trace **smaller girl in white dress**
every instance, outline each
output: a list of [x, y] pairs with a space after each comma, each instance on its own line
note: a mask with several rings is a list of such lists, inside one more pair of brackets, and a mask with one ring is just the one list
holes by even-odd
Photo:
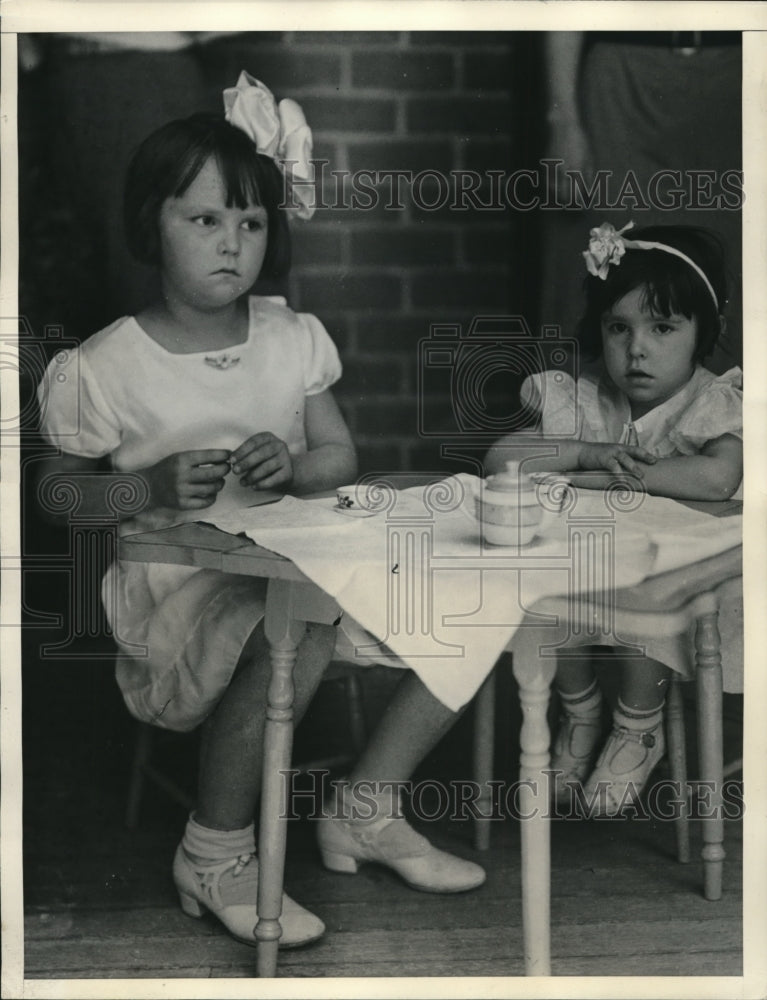
[[[637, 476], [648, 493], [683, 500], [721, 501], [739, 495], [742, 473], [742, 413], [741, 370], [733, 369], [718, 378], [703, 366], [725, 324], [722, 314], [726, 300], [726, 272], [721, 246], [711, 232], [687, 227], [651, 227], [624, 238], [631, 224], [618, 232], [608, 223], [592, 231], [586, 259], [586, 309], [580, 325], [580, 348], [596, 361], [582, 365], [577, 380], [557, 370], [530, 376], [522, 386], [522, 401], [540, 414], [539, 436], [558, 446], [554, 457], [528, 458], [530, 451], [514, 448], [526, 435], [509, 435], [498, 442], [487, 457], [488, 472], [499, 470], [507, 460], [524, 461], [524, 471], [563, 471], [577, 488], [607, 488], [618, 476]], [[585, 782], [584, 794], [594, 814], [615, 815], [637, 798], [665, 750], [662, 716], [670, 669], [649, 657], [621, 658], [619, 694], [610, 735], [600, 754], [602, 698], [591, 656], [559, 661], [555, 681], [562, 707], [562, 719], [553, 746], [551, 769], [558, 775], [557, 798], [567, 795], [567, 784]]]
[[[199, 518], [208, 508], [251, 506], [261, 490], [308, 494], [352, 481], [357, 471], [355, 447], [330, 389], [342, 372], [336, 348], [318, 318], [290, 310], [282, 299], [249, 295], [256, 279], [280, 279], [290, 266], [286, 206], [305, 219], [311, 215], [309, 173], [311, 135], [298, 105], [286, 100], [277, 105], [265, 85], [245, 74], [224, 96], [226, 116], [197, 115], [167, 124], [150, 135], [137, 150], [128, 171], [125, 200], [126, 233], [134, 256], [159, 268], [163, 297], [138, 314], [118, 319], [69, 355], [59, 352], [40, 387], [42, 433], [61, 453], [47, 461], [44, 475], [95, 473], [105, 461], [113, 472], [135, 474], [146, 487], [142, 510], [120, 524], [121, 534], [144, 531]], [[270, 657], [263, 629], [266, 581], [211, 569], [117, 560], [106, 574], [102, 594], [120, 653], [116, 676], [128, 708], [139, 720], [181, 732], [203, 725], [197, 802], [175, 855], [173, 873], [183, 911], [194, 917], [211, 910], [236, 938], [254, 946], [258, 876], [253, 818], [259, 794]], [[393, 868], [415, 888], [438, 892], [459, 892], [481, 885], [486, 873], [477, 865], [435, 849], [396, 811], [390, 784], [406, 779], [456, 718], [408, 671], [354, 771], [355, 780], [371, 780], [383, 788], [374, 818], [346, 821], [344, 813], [323, 817], [319, 834], [323, 853], [337, 870], [356, 871], [359, 861], [372, 860]], [[301, 718], [332, 655], [336, 636], [332, 626], [310, 624], [298, 651], [294, 672], [296, 721]], [[284, 895], [281, 916], [283, 946], [303, 945], [323, 935], [323, 921]], [[275, 156], [292, 165], [293, 184], [287, 184]]]

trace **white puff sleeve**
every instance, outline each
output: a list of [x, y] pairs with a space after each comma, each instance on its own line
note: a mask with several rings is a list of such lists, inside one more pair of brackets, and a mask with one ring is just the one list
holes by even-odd
[[677, 425], [669, 434], [669, 438], [682, 454], [695, 454], [708, 442], [728, 433], [742, 439], [742, 371], [734, 367], [708, 384], [691, 402], [681, 416]]
[[541, 419], [541, 431], [546, 436], [570, 437], [579, 435], [580, 418], [577, 402], [576, 384], [571, 376], [559, 371], [545, 371], [528, 376], [524, 381], [520, 391], [521, 402], [527, 407], [537, 412]]
[[321, 321], [315, 315], [302, 313], [298, 317], [302, 338], [301, 349], [303, 368], [305, 395], [313, 395], [321, 393], [340, 379], [342, 372], [342, 366], [335, 346]]
[[82, 349], [76, 349], [68, 353], [64, 359], [55, 358], [49, 365], [38, 389], [38, 399], [40, 410], [41, 432], [45, 440], [68, 453], [91, 458], [99, 458], [114, 451], [120, 443], [121, 436], [119, 423], [102, 394], [95, 376]]

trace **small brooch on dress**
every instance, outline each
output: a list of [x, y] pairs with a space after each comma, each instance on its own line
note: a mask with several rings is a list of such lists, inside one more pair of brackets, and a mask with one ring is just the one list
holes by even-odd
[[210, 366], [221, 370], [225, 370], [239, 363], [240, 361], [240, 357], [224, 353], [217, 356], [206, 356], [204, 359], [205, 363]]

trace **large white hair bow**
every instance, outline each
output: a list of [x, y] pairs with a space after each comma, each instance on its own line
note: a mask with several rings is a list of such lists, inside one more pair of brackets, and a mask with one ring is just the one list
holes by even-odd
[[302, 220], [311, 218], [315, 210], [315, 194], [313, 176], [310, 165], [313, 144], [311, 131], [300, 106], [292, 99], [283, 99], [277, 104], [271, 91], [260, 81], [242, 70], [235, 87], [226, 89], [223, 94], [226, 120], [246, 133], [254, 143], [258, 152], [271, 157], [282, 171], [289, 183], [288, 210]]

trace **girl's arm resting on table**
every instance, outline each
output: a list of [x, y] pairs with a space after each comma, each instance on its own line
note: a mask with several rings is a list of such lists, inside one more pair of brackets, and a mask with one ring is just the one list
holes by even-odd
[[258, 489], [280, 489], [297, 494], [322, 491], [354, 480], [357, 472], [356, 453], [346, 424], [331, 391], [327, 390], [307, 397], [305, 401], [305, 430], [308, 450], [305, 454], [291, 455], [285, 442], [268, 432], [254, 434], [232, 453], [233, 470], [243, 484]]
[[729, 499], [736, 491], [742, 479], [743, 470], [742, 441], [733, 435], [726, 434], [716, 439], [707, 442], [698, 454], [689, 456], [677, 456], [658, 459], [654, 465], [645, 467], [642, 483], [649, 494], [682, 500], [721, 501]]
[[[728, 499], [735, 493], [742, 479], [742, 443], [737, 437], [727, 434], [706, 443], [697, 455], [657, 458], [644, 449], [634, 446], [547, 438], [534, 433], [524, 432], [503, 437], [489, 450], [485, 464], [487, 473], [501, 471], [507, 461], [524, 462], [523, 469], [527, 472], [543, 471], [568, 473], [573, 485], [601, 490], [613, 484], [616, 476], [627, 473], [640, 477], [647, 493], [676, 499], [722, 501]], [[547, 449], [552, 451], [551, 455], [541, 455]]]
[[571, 440], [554, 440], [545, 438], [542, 434], [533, 430], [529, 430], [506, 435], [501, 438], [490, 448], [484, 463], [486, 474], [492, 474], [503, 470], [507, 462], [524, 462], [524, 469], [529, 472], [538, 471], [560, 472], [576, 467], [580, 442]]
[[643, 479], [649, 466], [657, 461], [651, 453], [637, 446], [589, 442], [570, 439], [552, 439], [530, 431], [509, 435], [499, 440], [489, 451], [484, 464], [488, 473], [501, 471], [507, 461], [524, 462], [523, 468], [524, 472], [571, 472], [578, 469], [601, 470], [617, 474], [628, 472]]

